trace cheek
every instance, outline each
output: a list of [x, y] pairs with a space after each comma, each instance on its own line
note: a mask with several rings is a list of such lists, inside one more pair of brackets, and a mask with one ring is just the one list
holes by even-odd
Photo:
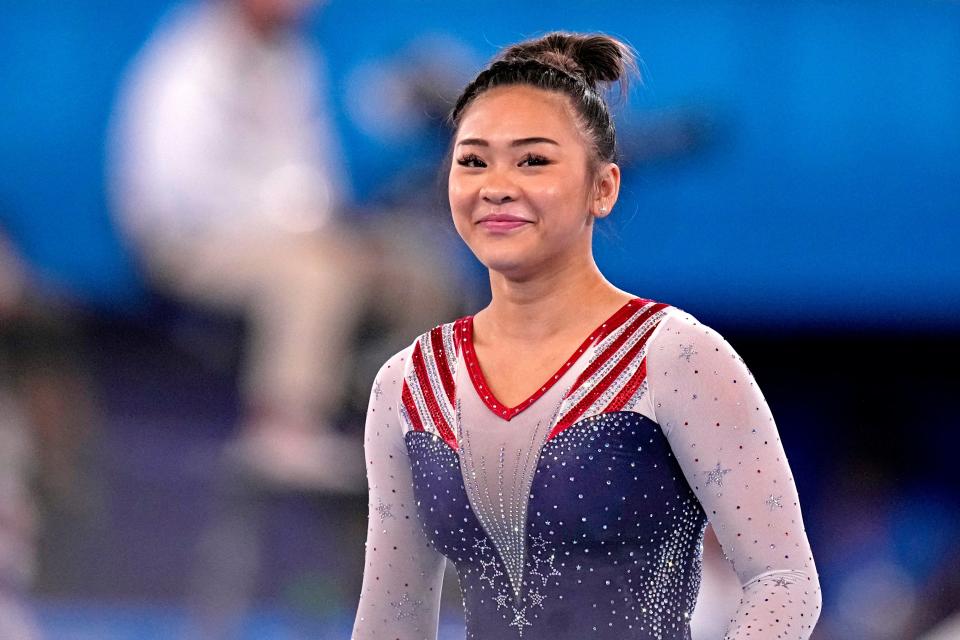
[[469, 184], [455, 173], [451, 173], [448, 179], [448, 198], [451, 210], [455, 218], [469, 213], [469, 208], [471, 201], [471, 192], [469, 188]]
[[448, 181], [448, 197], [451, 209], [455, 211], [461, 207], [463, 197], [462, 192], [462, 188], [459, 182], [455, 177], [451, 176]]
[[462, 181], [451, 175], [448, 181], [448, 199], [454, 225], [460, 236], [466, 240], [465, 233], [469, 231], [471, 215], [470, 206], [471, 199]]
[[579, 219], [584, 211], [585, 196], [579, 182], [572, 176], [561, 179], [546, 180], [527, 191], [530, 200], [541, 211], [541, 215], [555, 223], [564, 223], [569, 219]]
[[536, 196], [544, 202], [551, 202], [562, 201], [568, 197], [569, 188], [565, 186], [565, 181], [559, 180], [545, 181], [536, 191]]

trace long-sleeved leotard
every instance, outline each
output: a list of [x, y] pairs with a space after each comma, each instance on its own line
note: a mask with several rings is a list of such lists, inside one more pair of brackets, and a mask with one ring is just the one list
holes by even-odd
[[516, 407], [505, 407], [490, 393], [472, 348], [472, 317], [438, 327], [386, 362], [373, 385], [366, 430], [370, 509], [364, 584], [354, 629], [355, 640], [435, 638], [444, 559], [455, 563], [463, 593], [468, 638], [686, 638], [699, 585], [702, 532], [708, 519], [743, 584], [743, 597], [726, 637], [808, 639], [819, 613], [820, 590], [790, 471], [770, 410], [745, 363], [719, 334], [675, 307], [634, 298], [591, 334], [557, 373], [532, 396]]

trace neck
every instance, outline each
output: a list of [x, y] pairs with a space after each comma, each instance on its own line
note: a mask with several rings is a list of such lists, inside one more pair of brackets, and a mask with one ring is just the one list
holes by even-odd
[[600, 272], [590, 252], [583, 261], [567, 261], [562, 265], [541, 269], [537, 275], [521, 279], [515, 279], [494, 271], [490, 272], [492, 300], [489, 306], [475, 316], [486, 330], [501, 339], [526, 342], [543, 340], [569, 331], [574, 332], [582, 331], [581, 325], [591, 326], [596, 316], [603, 318], [606, 311], [625, 302], [629, 295], [613, 286]]
[[238, 25], [248, 37], [259, 43], [268, 45], [281, 38], [285, 33], [291, 29], [291, 24], [256, 7], [255, 3], [246, 3], [241, 0], [221, 0], [221, 6], [227, 11], [231, 12], [235, 15]]

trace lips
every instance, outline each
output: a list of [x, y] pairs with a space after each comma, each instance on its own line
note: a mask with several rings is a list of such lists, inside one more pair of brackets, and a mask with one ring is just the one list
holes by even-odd
[[480, 222], [492, 221], [499, 222], [528, 222], [528, 220], [516, 215], [504, 213], [497, 213], [493, 214], [489, 214], [481, 218]]
[[480, 222], [531, 222], [528, 220], [520, 216], [514, 215], [511, 213], [489, 213], [481, 218], [480, 217]]
[[480, 219], [477, 224], [488, 231], [497, 232], [506, 232], [531, 224], [531, 221], [516, 215], [500, 213], [490, 214]]

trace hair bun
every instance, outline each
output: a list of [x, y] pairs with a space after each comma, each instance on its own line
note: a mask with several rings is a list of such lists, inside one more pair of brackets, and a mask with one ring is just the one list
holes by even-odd
[[593, 158], [603, 162], [615, 162], [617, 157], [615, 128], [604, 93], [598, 85], [618, 82], [620, 99], [625, 99], [628, 75], [637, 70], [636, 59], [632, 49], [625, 43], [604, 34], [580, 34], [564, 32], [554, 32], [541, 37], [508, 47], [498, 56], [466, 86], [450, 113], [449, 120], [454, 129], [459, 129], [461, 116], [476, 97], [497, 86], [524, 85], [565, 94], [570, 100], [592, 148]]
[[611, 83], [619, 81], [621, 85], [625, 85], [627, 76], [636, 70], [635, 57], [630, 47], [617, 39], [601, 34], [578, 34], [563, 32], [553, 32], [543, 37], [519, 43], [510, 47], [503, 52], [501, 60], [515, 62], [530, 60], [561, 69], [571, 74], [579, 76], [590, 86], [596, 88], [599, 83]]

